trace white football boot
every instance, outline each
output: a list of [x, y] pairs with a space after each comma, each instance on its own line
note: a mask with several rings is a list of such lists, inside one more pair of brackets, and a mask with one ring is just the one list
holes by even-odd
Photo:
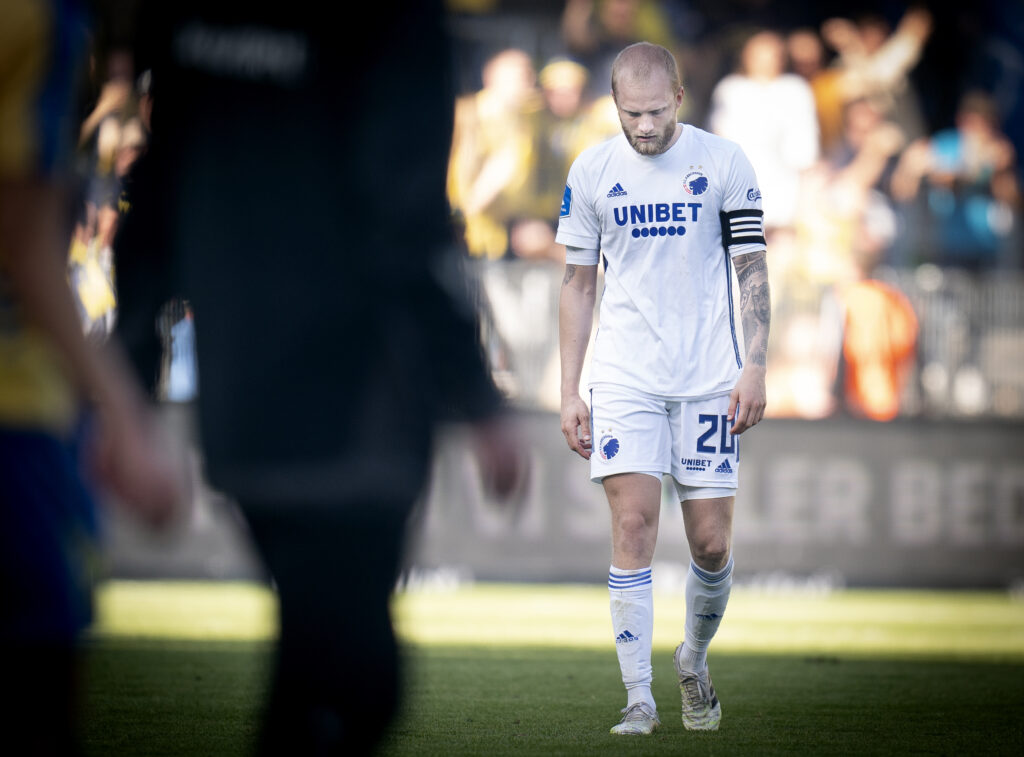
[[637, 702], [622, 710], [623, 716], [622, 720], [610, 729], [610, 734], [623, 735], [649, 735], [661, 725], [657, 712], [644, 702]]
[[679, 682], [682, 704], [682, 722], [687, 730], [718, 730], [721, 718], [721, 706], [714, 689], [707, 666], [699, 673], [683, 670], [678, 660], [683, 645], [679, 644], [674, 655], [674, 662]]

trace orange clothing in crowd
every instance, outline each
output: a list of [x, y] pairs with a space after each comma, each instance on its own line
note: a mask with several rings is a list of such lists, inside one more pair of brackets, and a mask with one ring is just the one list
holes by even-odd
[[876, 280], [862, 280], [849, 285], [842, 294], [845, 311], [843, 353], [845, 365], [844, 388], [846, 404], [855, 414], [879, 421], [889, 420], [897, 416], [902, 388], [912, 366], [917, 345], [918, 321], [909, 300], [895, 288]]

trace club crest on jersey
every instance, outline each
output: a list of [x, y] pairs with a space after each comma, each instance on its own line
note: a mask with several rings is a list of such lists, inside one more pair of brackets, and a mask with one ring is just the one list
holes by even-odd
[[607, 434], [602, 437], [599, 444], [599, 452], [603, 459], [608, 460], [614, 457], [619, 452], [620, 446], [619, 440], [611, 434]]
[[695, 196], [704, 194], [709, 189], [709, 181], [707, 176], [700, 170], [693, 170], [686, 174], [684, 178], [684, 189], [687, 193]]

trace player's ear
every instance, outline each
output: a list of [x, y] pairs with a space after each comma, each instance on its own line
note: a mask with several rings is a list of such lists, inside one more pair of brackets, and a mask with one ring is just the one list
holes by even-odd
[[681, 106], [684, 96], [685, 89], [681, 85], [676, 93], [675, 98], [677, 106]]

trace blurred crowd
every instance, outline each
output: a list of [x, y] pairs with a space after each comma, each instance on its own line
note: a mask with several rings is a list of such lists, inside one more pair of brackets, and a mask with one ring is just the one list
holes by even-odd
[[[928, 410], [921, 379], [930, 357], [922, 354], [923, 298], [908, 289], [906, 272], [959, 273], [1016, 276], [1024, 266], [1019, 145], [1004, 130], [1011, 110], [1019, 123], [1024, 79], [1024, 51], [1012, 43], [984, 41], [984, 29], [963, 29], [963, 46], [956, 46], [958, 29], [935, 34], [942, 5], [822, 3], [814, 7], [757, 0], [567, 0], [557, 3], [450, 0], [451, 26], [461, 51], [455, 76], [462, 89], [455, 114], [447, 187], [459, 244], [484, 273], [490, 354], [499, 375], [534, 371], [528, 387], [508, 387], [529, 405], [558, 406], [553, 392], [556, 287], [550, 286], [565, 253], [553, 240], [566, 173], [581, 150], [621, 131], [609, 88], [611, 60], [623, 46], [642, 39], [662, 44], [676, 53], [686, 93], [679, 119], [740, 143], [757, 171], [765, 210], [774, 314], [769, 369], [770, 414], [815, 419], [843, 413], [882, 421]], [[70, 251], [70, 270], [87, 330], [108, 331], [114, 316], [116, 285], [110, 250], [132, 164], [148, 137], [146, 74], [131, 82], [115, 77], [99, 89], [80, 133], [91, 179]], [[928, 62], [956, 55], [964, 75], [939, 92], [919, 86], [938, 79], [947, 68], [920, 75]], [[1024, 383], [1004, 402], [1003, 415], [1024, 414]], [[995, 3], [979, 3], [989, 26], [1000, 23]], [[1011, 8], [1004, 13], [1020, 39], [1020, 20]], [[165, 332], [189, 312], [178, 304]], [[520, 357], [533, 346], [534, 355], [529, 370]]]
[[[534, 46], [510, 46], [480, 58], [480, 87], [463, 95], [458, 103], [449, 177], [449, 197], [468, 257], [484, 261], [562, 261], [563, 251], [553, 242], [565, 177], [572, 160], [586, 147], [621, 131], [609, 92], [611, 60], [623, 46], [646, 38], [676, 52], [687, 93], [679, 119], [738, 142], [754, 164], [763, 197], [775, 312], [769, 370], [770, 411], [777, 416], [820, 418], [842, 413], [883, 421], [923, 408], [909, 396], [919, 357], [920, 311], [885, 271], [926, 266], [975, 272], [1020, 271], [1022, 263], [1020, 157], [1002, 127], [1003, 109], [1015, 106], [1019, 93], [1007, 98], [1006, 79], [1024, 82], [1024, 53], [1007, 58], [999, 79], [960, 83], [949, 124], [937, 123], [913, 77], [934, 37], [935, 17], [929, 8], [905, 6], [890, 16], [864, 10], [816, 19], [815, 10], [751, 1], [712, 3], [635, 0], [567, 0], [560, 14], [557, 39]], [[530, 297], [509, 298], [508, 283], [490, 269], [484, 274], [497, 331], [521, 355], [523, 310]], [[557, 406], [551, 364], [538, 368], [530, 393], [542, 404]], [[972, 52], [965, 41], [955, 52], [970, 70]], [[499, 366], [515, 358], [496, 350]], [[502, 313], [511, 300], [520, 313]]]

